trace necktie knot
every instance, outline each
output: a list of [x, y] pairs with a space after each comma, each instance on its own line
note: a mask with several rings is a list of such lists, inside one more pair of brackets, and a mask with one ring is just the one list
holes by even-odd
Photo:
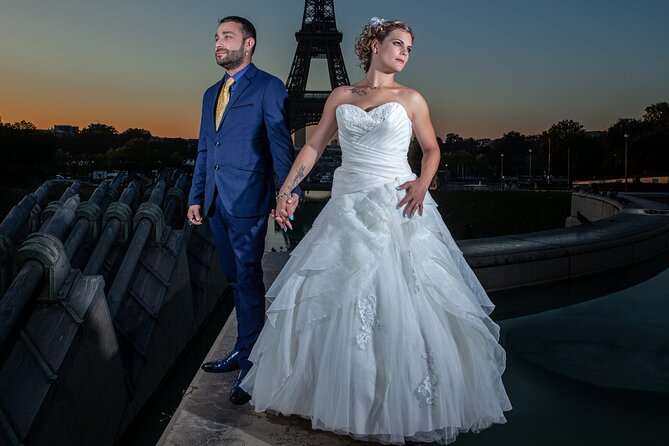
[[225, 110], [226, 107], [230, 99], [230, 92], [231, 88], [235, 81], [233, 77], [229, 77], [225, 82], [223, 87], [219, 94], [217, 102], [216, 111], [216, 130], [220, 127]]
[[235, 81], [233, 77], [229, 77], [226, 81], [223, 88], [229, 92], [231, 88], [231, 87]]

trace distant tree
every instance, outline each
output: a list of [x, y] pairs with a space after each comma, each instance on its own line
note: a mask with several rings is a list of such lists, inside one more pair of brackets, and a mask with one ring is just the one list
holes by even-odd
[[91, 123], [86, 127], [81, 130], [80, 135], [88, 135], [92, 134], [99, 135], [117, 135], [118, 131], [113, 126], [101, 123]]
[[137, 138], [146, 140], [150, 140], [152, 138], [152, 134], [148, 130], [140, 128], [129, 128], [119, 134], [120, 138], [122, 144], [133, 139], [137, 139]]
[[72, 156], [69, 151], [65, 151], [58, 149], [54, 151], [53, 162], [54, 166], [58, 172], [62, 172], [66, 173], [71, 174], [70, 168], [73, 160]]
[[117, 129], [110, 125], [99, 123], [93, 123], [82, 129], [76, 140], [76, 144], [72, 149], [73, 154], [77, 155], [82, 153], [95, 154], [103, 154], [108, 150], [119, 145], [119, 138]]
[[669, 104], [665, 102], [658, 102], [645, 108], [643, 119], [644, 126], [639, 133], [630, 133], [629, 150], [631, 176], [650, 175], [660, 174], [665, 176], [669, 171]]
[[[649, 124], [637, 119], [625, 118], [621, 118], [609, 127], [604, 138], [604, 155], [601, 160], [603, 176], [612, 177], [622, 177], [624, 173], [624, 149], [626, 140], [625, 135], [628, 135], [627, 140], [629, 148], [635, 145], [639, 138], [648, 128]], [[636, 164], [636, 154], [629, 158], [630, 164]]]
[[453, 152], [461, 150], [464, 150], [473, 155], [477, 153], [478, 149], [477, 142], [473, 138], [469, 138], [465, 139], [459, 135], [455, 133], [449, 133], [441, 146], [441, 152]]
[[442, 156], [442, 168], [448, 166], [448, 170], [450, 173], [451, 178], [463, 178], [467, 177], [478, 176], [478, 171], [474, 156], [466, 150], [463, 149], [455, 151], [447, 152]]
[[502, 138], [497, 139], [492, 142], [492, 149], [495, 159], [491, 159], [492, 164], [497, 165], [501, 165], [501, 154], [504, 154], [504, 172], [505, 176], [527, 175], [529, 172], [529, 150], [534, 147], [528, 140], [528, 138], [516, 131], [510, 131], [502, 136]]
[[570, 175], [572, 180], [579, 178], [590, 178], [601, 174], [602, 170], [601, 165], [602, 143], [601, 139], [588, 137], [581, 123], [568, 119], [553, 124], [545, 134], [541, 134], [543, 138], [550, 138], [551, 142], [552, 164], [551, 171], [552, 175]]
[[487, 156], [481, 153], [476, 156], [474, 161], [476, 170], [478, 171], [478, 176], [486, 178], [491, 179], [496, 175], [495, 169], [493, 169]]
[[141, 169], [145, 170], [154, 168], [161, 164], [161, 154], [151, 143], [141, 138], [137, 138], [129, 141], [117, 148], [108, 150], [106, 156], [110, 165], [128, 169]]
[[15, 123], [11, 125], [12, 128], [16, 130], [36, 130], [36, 126], [31, 122], [23, 120], [20, 121]]
[[582, 124], [569, 119], [570, 120], [563, 120], [556, 123], [551, 126], [548, 131], [549, 136], [554, 139], [563, 142], [573, 142], [585, 136], [585, 130]]
[[456, 133], [448, 133], [445, 140], [444, 139], [444, 143], [447, 147], [447, 149], [457, 149], [460, 144], [464, 141], [462, 137]]
[[669, 103], [665, 102], [659, 102], [649, 106], [645, 108], [645, 112], [643, 116], [643, 121], [652, 124], [665, 124], [669, 123]]

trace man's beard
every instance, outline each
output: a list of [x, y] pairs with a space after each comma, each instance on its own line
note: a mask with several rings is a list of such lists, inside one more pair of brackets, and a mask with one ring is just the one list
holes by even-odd
[[228, 70], [233, 69], [238, 67], [243, 64], [244, 58], [244, 53], [243, 46], [238, 50], [221, 50], [225, 55], [222, 60], [217, 57], [216, 58], [217, 63], [225, 69]]

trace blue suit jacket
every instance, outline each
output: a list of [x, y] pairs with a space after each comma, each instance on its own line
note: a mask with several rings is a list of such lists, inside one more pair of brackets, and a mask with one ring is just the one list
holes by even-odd
[[[249, 217], [267, 214], [274, 205], [274, 192], [285, 180], [293, 161], [294, 151], [287, 120], [286, 104], [287, 96], [286, 88], [281, 80], [259, 69], [251, 64], [236, 86], [224, 113], [218, 132], [215, 127], [215, 107], [222, 80], [210, 87], [204, 94], [197, 156], [188, 205], [202, 205], [204, 215], [212, 215], [216, 189], [228, 213], [238, 217]], [[278, 185], [275, 185], [274, 172], [278, 175]]]

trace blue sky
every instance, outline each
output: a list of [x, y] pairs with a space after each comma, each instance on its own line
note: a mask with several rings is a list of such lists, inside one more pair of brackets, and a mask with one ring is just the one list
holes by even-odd
[[[355, 37], [371, 16], [402, 19], [414, 28], [416, 39], [410, 63], [396, 79], [422, 92], [430, 105], [435, 128], [440, 137], [452, 131], [466, 137], [498, 137], [512, 129], [527, 134], [538, 133], [561, 119], [576, 119], [589, 130], [604, 129], [621, 117], [641, 117], [645, 106], [669, 99], [669, 1], [494, 1], [418, 0], [414, 1], [334, 0], [338, 27], [344, 34], [342, 49], [352, 83], [363, 76], [352, 49]], [[304, 0], [196, 1], [192, 3], [165, 1], [4, 0], [0, 10], [0, 115], [4, 123], [26, 119], [45, 129], [55, 124], [85, 125], [102, 121], [118, 128], [143, 127], [160, 136], [196, 137], [202, 92], [223, 74], [213, 59], [213, 34], [219, 17], [236, 14], [249, 18], [258, 28], [258, 48], [253, 62], [286, 81], [296, 48], [294, 33], [300, 28]], [[310, 74], [310, 87], [321, 88], [327, 85], [324, 61], [315, 61]]]

